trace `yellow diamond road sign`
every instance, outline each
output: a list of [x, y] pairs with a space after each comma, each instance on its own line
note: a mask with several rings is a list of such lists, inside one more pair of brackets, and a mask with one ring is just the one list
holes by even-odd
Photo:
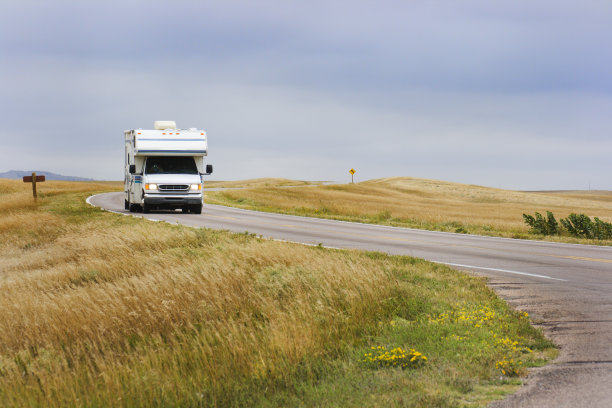
[[356, 171], [352, 168], [351, 169], [349, 172], [351, 175], [354, 175]]

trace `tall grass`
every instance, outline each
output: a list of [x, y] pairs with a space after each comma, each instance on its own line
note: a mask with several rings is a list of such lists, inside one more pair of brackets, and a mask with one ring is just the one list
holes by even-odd
[[[596, 216], [605, 221], [612, 221], [612, 192], [521, 192], [439, 181], [403, 177], [372, 180], [355, 184], [314, 186], [306, 188], [282, 188], [254, 185], [249, 189], [208, 192], [206, 200], [211, 203], [230, 205], [245, 208], [312, 216], [453, 232], [521, 238], [529, 238], [528, 229], [523, 220], [522, 213], [552, 211], [560, 217], [565, 217], [573, 212]], [[589, 242], [569, 237], [548, 237], [549, 240], [573, 242]]]
[[[106, 213], [83, 203], [87, 195], [110, 187], [88, 183], [48, 183], [41, 189], [38, 203], [32, 203], [25, 185], [0, 179], [0, 358], [0, 400], [3, 406], [209, 406], [295, 405], [297, 396], [317, 405], [326, 400], [339, 405], [346, 397], [360, 395], [351, 405], [375, 405], [367, 395], [388, 392], [384, 380], [390, 372], [377, 373], [371, 379], [377, 386], [358, 391], [330, 385], [339, 380], [353, 384], [372, 375], [358, 364], [354, 354], [385, 333], [385, 324], [396, 316], [417, 321], [427, 314], [441, 313], [459, 302], [490, 303], [507, 314], [510, 324], [533, 342], [543, 341], [528, 325], [513, 326], [515, 317], [485, 286], [483, 280], [410, 258], [352, 251], [335, 251], [259, 239], [251, 235], [192, 229]], [[466, 363], [471, 369], [470, 378], [494, 378], [493, 353], [482, 360], [453, 361], [454, 350], [441, 351], [436, 361], [437, 336], [430, 343], [432, 366], [417, 383], [423, 388], [415, 400], [433, 401], [440, 396], [426, 387], [443, 369], [458, 373]], [[393, 377], [404, 382], [411, 374], [395, 371]], [[416, 347], [422, 331], [410, 331]], [[456, 398], [445, 394], [442, 398], [451, 405]], [[321, 393], [327, 386], [336, 390]]]
[[243, 188], [266, 187], [278, 187], [301, 186], [319, 185], [323, 182], [294, 180], [281, 178], [259, 178], [257, 179], [252, 179], [229, 181], [210, 181], [206, 180], [204, 184], [205, 188]]

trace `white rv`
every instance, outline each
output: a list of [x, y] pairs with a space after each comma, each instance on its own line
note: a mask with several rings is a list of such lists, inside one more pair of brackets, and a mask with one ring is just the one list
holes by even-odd
[[212, 165], [204, 165], [204, 158], [207, 154], [207, 139], [205, 131], [193, 128], [187, 129], [177, 129], [174, 121], [155, 121], [153, 130], [138, 129], [125, 131], [125, 209], [131, 212], [141, 211], [145, 213], [157, 209], [182, 209], [183, 213], [191, 212], [201, 215], [203, 202], [203, 186], [202, 175], [212, 174]]

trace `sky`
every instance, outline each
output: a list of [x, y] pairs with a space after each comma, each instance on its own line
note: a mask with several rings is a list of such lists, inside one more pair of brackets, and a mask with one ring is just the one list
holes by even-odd
[[154, 120], [175, 120], [179, 128], [195, 127], [207, 130], [210, 150], [206, 162], [214, 165], [213, 181], [276, 176], [304, 180], [350, 181], [349, 169], [356, 169], [355, 181], [398, 176], [434, 179], [512, 189], [612, 189], [612, 2], [587, 0], [375, 1], [285, 1], [277, 0], [239, 1], [63, 1], [0, 0], [0, 113], [0, 171], [37, 169], [103, 180], [123, 180], [123, 129], [152, 128]]

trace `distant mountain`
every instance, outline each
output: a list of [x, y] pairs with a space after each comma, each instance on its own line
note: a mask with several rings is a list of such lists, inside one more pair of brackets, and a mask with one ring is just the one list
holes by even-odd
[[66, 176], [46, 171], [37, 170], [27, 171], [10, 170], [10, 171], [4, 173], [0, 173], [0, 178], [17, 179], [21, 179], [25, 176], [31, 176], [32, 172], [36, 172], [37, 175], [44, 175], [47, 180], [75, 181], [91, 181], [94, 179], [88, 178], [77, 177], [71, 176]]

